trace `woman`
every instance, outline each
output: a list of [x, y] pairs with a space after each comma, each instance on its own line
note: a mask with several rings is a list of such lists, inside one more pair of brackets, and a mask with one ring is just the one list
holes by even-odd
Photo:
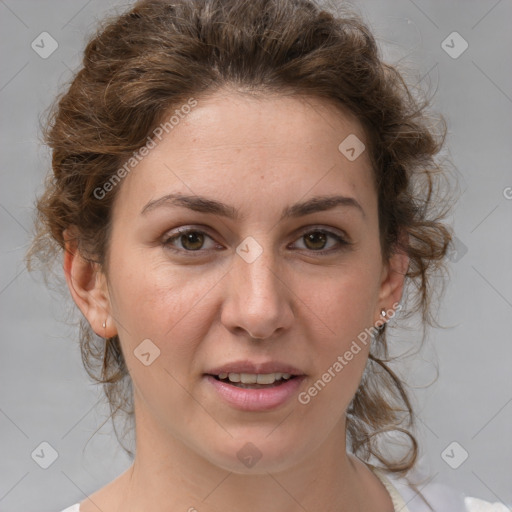
[[[444, 170], [433, 160], [443, 143], [396, 70], [381, 61], [371, 32], [353, 12], [330, 13], [305, 0], [226, 1], [226, 0], [143, 1], [121, 16], [107, 21], [86, 47], [82, 69], [57, 105], [46, 136], [53, 153], [53, 176], [38, 204], [39, 230], [32, 253], [48, 255], [48, 242], [63, 253], [65, 275], [72, 297], [86, 319], [81, 328], [81, 352], [92, 376], [95, 357], [102, 364], [100, 377], [114, 413], [125, 411], [135, 419], [136, 450], [133, 465], [108, 485], [65, 511], [69, 512], [164, 510], [212, 511], [369, 511], [477, 510], [452, 491], [413, 478], [418, 446], [412, 432], [412, 409], [403, 384], [387, 365], [387, 321], [419, 313], [425, 325], [434, 322], [429, 309], [432, 274], [442, 272], [451, 235], [434, 190]], [[404, 434], [410, 443], [404, 456], [390, 454], [377, 441], [387, 432]], [[485, 504], [498, 512], [504, 506]]]

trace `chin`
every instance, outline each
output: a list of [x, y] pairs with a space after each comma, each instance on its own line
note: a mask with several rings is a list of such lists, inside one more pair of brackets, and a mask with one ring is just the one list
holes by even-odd
[[[255, 429], [250, 429], [243, 435], [234, 435], [226, 444], [225, 439], [222, 446], [218, 446], [216, 451], [212, 452], [213, 444], [209, 444], [207, 457], [214, 465], [232, 473], [248, 475], [264, 475], [284, 471], [298, 464], [306, 455], [304, 451], [305, 446], [303, 436], [296, 439], [292, 436], [288, 435], [266, 428], [255, 432]], [[301, 450], [297, 450], [300, 445]]]

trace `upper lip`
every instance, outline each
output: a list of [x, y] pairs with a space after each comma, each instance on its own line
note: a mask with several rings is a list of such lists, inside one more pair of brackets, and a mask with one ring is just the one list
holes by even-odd
[[275, 361], [270, 361], [258, 363], [247, 361], [234, 361], [218, 366], [207, 371], [206, 374], [213, 375], [218, 375], [222, 373], [240, 373], [259, 374], [282, 373], [286, 373], [297, 376], [304, 375], [304, 372], [289, 364]]

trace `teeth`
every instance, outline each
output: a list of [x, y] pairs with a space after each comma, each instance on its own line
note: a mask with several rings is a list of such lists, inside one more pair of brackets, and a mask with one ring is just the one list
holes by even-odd
[[218, 375], [219, 379], [224, 380], [228, 378], [230, 382], [236, 383], [240, 382], [244, 384], [272, 384], [278, 380], [283, 379], [287, 380], [291, 378], [291, 374], [287, 373], [279, 373], [281, 372], [266, 374], [258, 374], [236, 373], [226, 373], [224, 372]]

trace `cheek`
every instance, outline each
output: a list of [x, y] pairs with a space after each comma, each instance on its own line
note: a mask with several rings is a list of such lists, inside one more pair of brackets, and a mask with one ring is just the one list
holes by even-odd
[[[111, 272], [111, 284], [113, 292], [111, 301], [125, 360], [135, 388], [144, 399], [144, 403], [153, 410], [153, 414], [160, 415], [179, 408], [185, 416], [192, 406], [189, 396], [182, 390], [193, 371], [198, 347], [208, 330], [208, 321], [202, 307], [205, 291], [213, 287], [209, 279], [198, 280], [187, 278], [190, 273], [150, 266], [146, 262], [146, 266], [140, 266], [141, 270], [134, 271], [126, 264]], [[169, 422], [170, 416], [162, 420]]]
[[152, 265], [149, 260], [138, 264], [124, 264], [111, 272], [111, 305], [121, 340], [126, 349], [132, 351], [145, 339], [150, 339], [160, 350], [160, 356], [166, 367], [178, 367], [175, 361], [182, 361], [184, 369], [200, 341], [206, 334], [208, 327], [208, 319], [204, 311], [209, 300], [205, 295], [208, 290], [213, 289], [217, 279], [213, 276], [204, 275], [199, 277], [192, 276], [190, 270], [160, 264]]
[[378, 289], [376, 277], [369, 272], [365, 271], [364, 267], [358, 268], [354, 266], [339, 271], [339, 276], [332, 275], [330, 279], [324, 283], [323, 289], [316, 289], [307, 295], [306, 304], [315, 314], [317, 330], [322, 330], [328, 333], [328, 338], [340, 348], [354, 339], [366, 328], [371, 328], [374, 318], [375, 305], [378, 299]]
[[307, 308], [315, 312], [310, 318], [312, 319], [310, 339], [315, 341], [314, 353], [317, 359], [315, 381], [317, 383], [308, 395], [323, 397], [318, 400], [318, 406], [322, 405], [327, 406], [334, 399], [334, 403], [347, 405], [357, 389], [368, 358], [371, 340], [373, 316], [377, 289], [373, 278], [365, 278], [363, 272], [359, 272], [354, 268], [337, 279], [332, 279], [327, 287], [308, 296]]

